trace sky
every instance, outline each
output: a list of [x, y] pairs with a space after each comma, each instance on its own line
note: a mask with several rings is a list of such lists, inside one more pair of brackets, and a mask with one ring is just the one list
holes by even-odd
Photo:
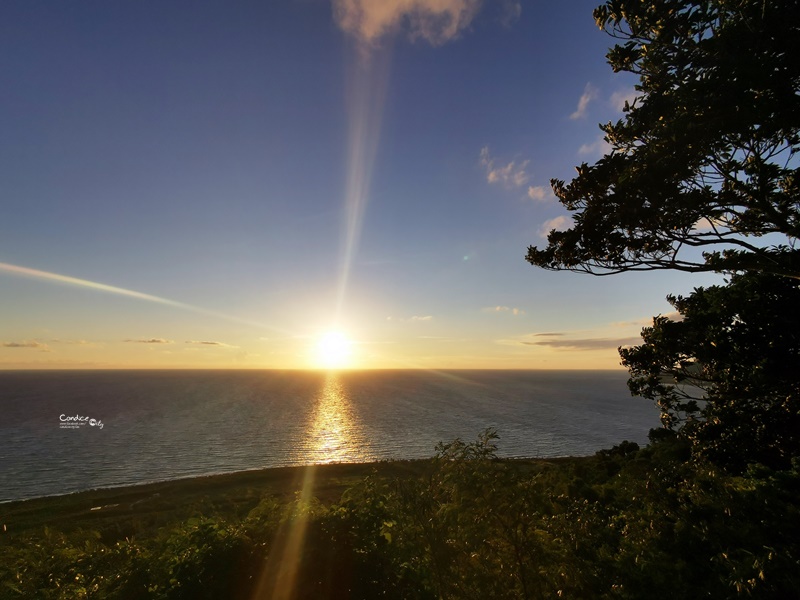
[[598, 0], [561, 3], [506, 0], [351, 0], [42, 2], [4, 0], [0, 14], [0, 368], [237, 368], [620, 369], [617, 346], [634, 344], [652, 316], [673, 311], [664, 297], [716, 282], [713, 276], [658, 272], [602, 277], [537, 269], [524, 260], [529, 245], [544, 246], [547, 230], [568, 226], [568, 214], [549, 191], [550, 178], [571, 179], [576, 165], [595, 162], [607, 150], [597, 123], [619, 120], [624, 100], [635, 97], [633, 76], [613, 73], [604, 56], [614, 41], [595, 26], [591, 13]]

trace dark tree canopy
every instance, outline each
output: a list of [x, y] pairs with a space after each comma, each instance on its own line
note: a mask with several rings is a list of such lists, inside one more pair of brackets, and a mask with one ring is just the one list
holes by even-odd
[[661, 411], [664, 426], [679, 432], [693, 443], [698, 453], [726, 466], [740, 469], [750, 462], [759, 462], [775, 468], [787, 468], [793, 456], [800, 456], [800, 296], [800, 283], [796, 279], [761, 273], [735, 275], [728, 285], [697, 289], [688, 297], [668, 297], [670, 302], [682, 316], [682, 320], [674, 321], [662, 316], [654, 318], [653, 326], [642, 330], [643, 344], [632, 348], [621, 348], [620, 355], [632, 374], [628, 384], [633, 394], [655, 400]]
[[794, 247], [800, 232], [800, 49], [800, 0], [654, 0], [611, 0], [593, 12], [598, 26], [620, 41], [606, 56], [613, 69], [638, 74], [637, 99], [625, 108], [624, 120], [600, 126], [613, 150], [595, 164], [577, 167], [578, 176], [569, 183], [555, 179], [550, 182], [561, 203], [573, 213], [574, 226], [565, 232], [551, 231], [546, 249], [528, 248], [527, 261], [545, 269], [581, 271], [599, 275], [635, 270], [672, 269], [687, 271], [760, 271], [800, 278], [800, 250]]

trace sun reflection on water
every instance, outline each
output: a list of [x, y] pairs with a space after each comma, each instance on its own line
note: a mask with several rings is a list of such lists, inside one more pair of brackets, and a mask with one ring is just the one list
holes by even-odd
[[364, 433], [359, 419], [354, 410], [346, 388], [340, 375], [334, 372], [327, 374], [311, 419], [306, 447], [308, 463], [357, 462], [367, 461], [371, 459], [369, 442]]

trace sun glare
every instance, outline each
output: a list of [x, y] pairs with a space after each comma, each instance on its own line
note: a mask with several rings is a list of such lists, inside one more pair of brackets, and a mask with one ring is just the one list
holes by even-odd
[[320, 337], [316, 347], [315, 360], [317, 366], [330, 369], [345, 368], [351, 365], [352, 346], [352, 342], [347, 336], [340, 332], [336, 331], [330, 331]]

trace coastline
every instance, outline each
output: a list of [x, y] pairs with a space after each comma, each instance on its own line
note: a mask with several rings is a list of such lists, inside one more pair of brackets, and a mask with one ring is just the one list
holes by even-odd
[[[310, 482], [310, 495], [325, 503], [337, 501], [344, 491], [368, 475], [376, 475], [382, 478], [402, 478], [422, 473], [432, 459], [416, 459], [359, 463], [337, 463], [268, 468], [192, 477], [108, 488], [101, 488], [65, 494], [10, 501], [0, 504], [0, 545], [7, 543], [17, 534], [43, 527], [50, 527], [66, 532], [81, 529], [124, 529], [135, 524], [135, 529], [149, 529], [167, 522], [209, 512], [224, 512], [244, 515], [263, 498], [269, 496], [289, 501]], [[563, 457], [559, 458], [530, 458], [506, 459], [518, 464], [541, 468], [558, 463], [584, 460], [590, 457]]]

